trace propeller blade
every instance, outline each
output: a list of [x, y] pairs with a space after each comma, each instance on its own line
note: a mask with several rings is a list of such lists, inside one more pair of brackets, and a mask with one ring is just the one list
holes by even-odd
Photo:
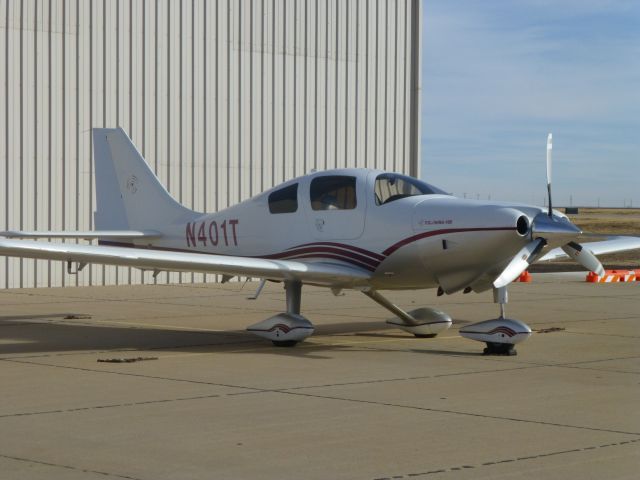
[[571, 242], [561, 247], [564, 252], [577, 262], [588, 270], [595, 273], [601, 277], [604, 273], [604, 268], [599, 260], [592, 252], [575, 242]]
[[547, 179], [548, 201], [548, 216], [552, 218], [552, 199], [551, 192], [552, 170], [552, 134], [549, 132], [547, 140], [547, 155], [546, 159], [547, 171]]
[[503, 271], [493, 283], [494, 288], [500, 288], [506, 286], [517, 278], [528, 268], [539, 252], [543, 248], [546, 243], [545, 239], [539, 238], [524, 246], [514, 257]]

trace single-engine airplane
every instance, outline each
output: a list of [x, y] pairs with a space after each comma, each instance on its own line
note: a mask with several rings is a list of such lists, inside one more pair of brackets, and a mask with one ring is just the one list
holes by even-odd
[[[487, 343], [486, 353], [513, 354], [513, 345], [529, 337], [531, 330], [525, 323], [504, 317], [508, 285], [534, 262], [570, 256], [587, 269], [600, 273], [604, 270], [595, 255], [640, 248], [640, 237], [620, 237], [579, 245], [582, 232], [551, 205], [551, 134], [547, 143], [548, 209], [532, 206], [459, 199], [423, 181], [400, 174], [368, 169], [343, 169], [315, 172], [288, 181], [236, 205], [214, 213], [197, 213], [176, 202], [161, 184], [123, 129], [93, 129], [97, 208], [94, 231], [54, 232], [7, 231], [1, 234], [0, 255], [65, 261], [70, 272], [74, 262], [78, 272], [89, 262], [136, 267], [145, 270], [215, 273], [223, 275], [223, 281], [237, 275], [263, 279], [256, 296], [266, 281], [284, 282], [287, 310], [246, 329], [271, 341], [277, 346], [292, 346], [313, 333], [313, 324], [301, 314], [301, 290], [303, 284], [328, 287], [336, 294], [346, 288], [360, 291], [398, 317], [388, 322], [418, 337], [434, 336], [452, 326], [451, 317], [442, 311], [425, 307], [407, 313], [381, 294], [381, 290], [438, 288], [438, 294], [492, 290], [501, 312], [500, 317], [460, 328], [462, 336]], [[98, 245], [40, 242], [38, 238], [69, 238], [98, 239]]]

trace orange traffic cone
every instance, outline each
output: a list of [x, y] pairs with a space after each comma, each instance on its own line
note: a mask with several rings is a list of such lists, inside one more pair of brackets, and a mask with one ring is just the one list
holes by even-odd
[[635, 277], [636, 277], [635, 271], [631, 270], [613, 270], [611, 273], [618, 276], [620, 282], [628, 282], [635, 281]]
[[620, 276], [613, 271], [611, 270], [606, 270], [604, 276], [600, 277], [599, 278], [599, 282], [602, 283], [615, 283], [620, 281]]
[[520, 276], [518, 279], [519, 282], [528, 283], [532, 282], [532, 276], [526, 269]]

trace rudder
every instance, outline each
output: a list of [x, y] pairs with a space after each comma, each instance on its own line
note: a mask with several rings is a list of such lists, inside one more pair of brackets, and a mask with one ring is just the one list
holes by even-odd
[[168, 224], [190, 221], [199, 214], [183, 206], [174, 199], [160, 182], [130, 139], [121, 128], [112, 129], [94, 128], [93, 133], [96, 191], [96, 200], [95, 225], [97, 230], [153, 230], [160, 231]]

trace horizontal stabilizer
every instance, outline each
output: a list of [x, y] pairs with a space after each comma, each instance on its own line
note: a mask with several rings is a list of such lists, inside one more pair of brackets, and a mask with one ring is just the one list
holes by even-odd
[[155, 231], [112, 230], [105, 230], [103, 231], [6, 231], [0, 232], [0, 236], [8, 238], [64, 238], [73, 239], [105, 239], [109, 238], [124, 239], [157, 239], [162, 236], [159, 232]]

